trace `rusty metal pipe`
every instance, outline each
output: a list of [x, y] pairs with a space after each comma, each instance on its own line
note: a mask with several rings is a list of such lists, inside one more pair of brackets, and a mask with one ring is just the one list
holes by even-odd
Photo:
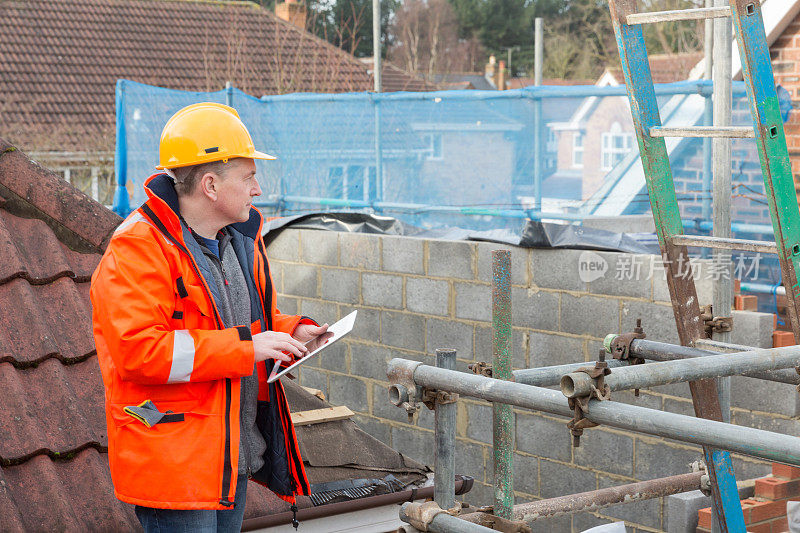
[[695, 472], [685, 474], [629, 484], [548, 499], [530, 502], [513, 506], [513, 519], [518, 521], [531, 522], [539, 519], [550, 518], [578, 512], [592, 512], [615, 504], [636, 502], [700, 489], [701, 478], [706, 472]]
[[[800, 366], [800, 345], [779, 348], [761, 349], [730, 354], [718, 354], [697, 358], [630, 366], [625, 368], [618, 368], [605, 378], [604, 383], [613, 391], [652, 387], [666, 384], [695, 381], [726, 376], [740, 375], [746, 372], [774, 370]], [[593, 380], [588, 374], [581, 372], [566, 374], [561, 380], [562, 393], [569, 398], [585, 396], [592, 392]]]
[[[682, 415], [611, 401], [590, 400], [586, 417], [591, 421], [613, 427], [700, 445], [723, 449], [750, 456], [800, 466], [800, 438], [767, 431]], [[558, 391], [432, 367], [415, 361], [396, 358], [389, 361], [387, 375], [392, 383], [410, 381], [420, 386], [441, 391], [455, 392], [462, 395], [568, 417], [574, 415], [562, 393]]]

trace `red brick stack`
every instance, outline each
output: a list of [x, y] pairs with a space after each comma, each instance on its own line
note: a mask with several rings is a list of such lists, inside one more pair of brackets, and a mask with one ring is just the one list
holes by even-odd
[[[755, 480], [755, 493], [753, 497], [741, 501], [747, 531], [751, 533], [781, 533], [788, 532], [788, 527], [786, 513], [786, 501], [800, 501], [800, 468], [774, 463], [772, 467], [772, 476]], [[711, 507], [699, 510], [699, 519], [697, 533], [709, 533], [711, 529], [712, 514]]]

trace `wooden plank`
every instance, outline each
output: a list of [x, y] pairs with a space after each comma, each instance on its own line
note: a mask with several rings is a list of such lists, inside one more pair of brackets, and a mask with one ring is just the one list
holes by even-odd
[[659, 126], [650, 128], [650, 133], [651, 137], [670, 137], [693, 138], [755, 138], [755, 130], [751, 127], [742, 127], [730, 126], [726, 127], [716, 126], [671, 127], [664, 127]]
[[324, 393], [319, 389], [301, 386], [305, 391], [314, 396], [315, 396], [321, 400], [324, 401], [326, 400]]
[[730, 7], [724, 7], [698, 8], [693, 9], [666, 11], [628, 14], [626, 20], [628, 25], [651, 23], [693, 20], [730, 17], [731, 13]]
[[333, 407], [325, 408], [292, 413], [291, 416], [292, 422], [295, 427], [300, 426], [326, 422], [337, 421], [351, 418], [355, 414], [346, 406], [337, 406]]

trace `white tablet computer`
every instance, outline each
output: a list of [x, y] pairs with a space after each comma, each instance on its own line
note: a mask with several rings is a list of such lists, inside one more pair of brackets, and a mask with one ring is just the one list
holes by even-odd
[[[289, 366], [281, 370], [279, 365], [276, 364], [272, 372], [267, 380], [268, 384], [274, 382], [285, 374], [311, 359], [323, 350], [351, 332], [357, 315], [357, 310], [349, 314], [329, 327], [325, 335], [332, 334], [323, 344], [314, 349], [304, 357], [296, 361]], [[317, 338], [306, 341], [306, 345], [316, 342]]]

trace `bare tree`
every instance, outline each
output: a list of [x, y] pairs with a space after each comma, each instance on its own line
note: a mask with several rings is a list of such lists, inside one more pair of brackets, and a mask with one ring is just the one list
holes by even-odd
[[448, 0], [406, 0], [396, 13], [394, 22], [390, 28], [394, 42], [388, 53], [389, 59], [411, 73], [425, 76], [429, 79], [436, 73], [473, 70], [478, 54], [483, 55], [478, 39], [462, 40], [458, 38], [458, 21], [452, 6]]

